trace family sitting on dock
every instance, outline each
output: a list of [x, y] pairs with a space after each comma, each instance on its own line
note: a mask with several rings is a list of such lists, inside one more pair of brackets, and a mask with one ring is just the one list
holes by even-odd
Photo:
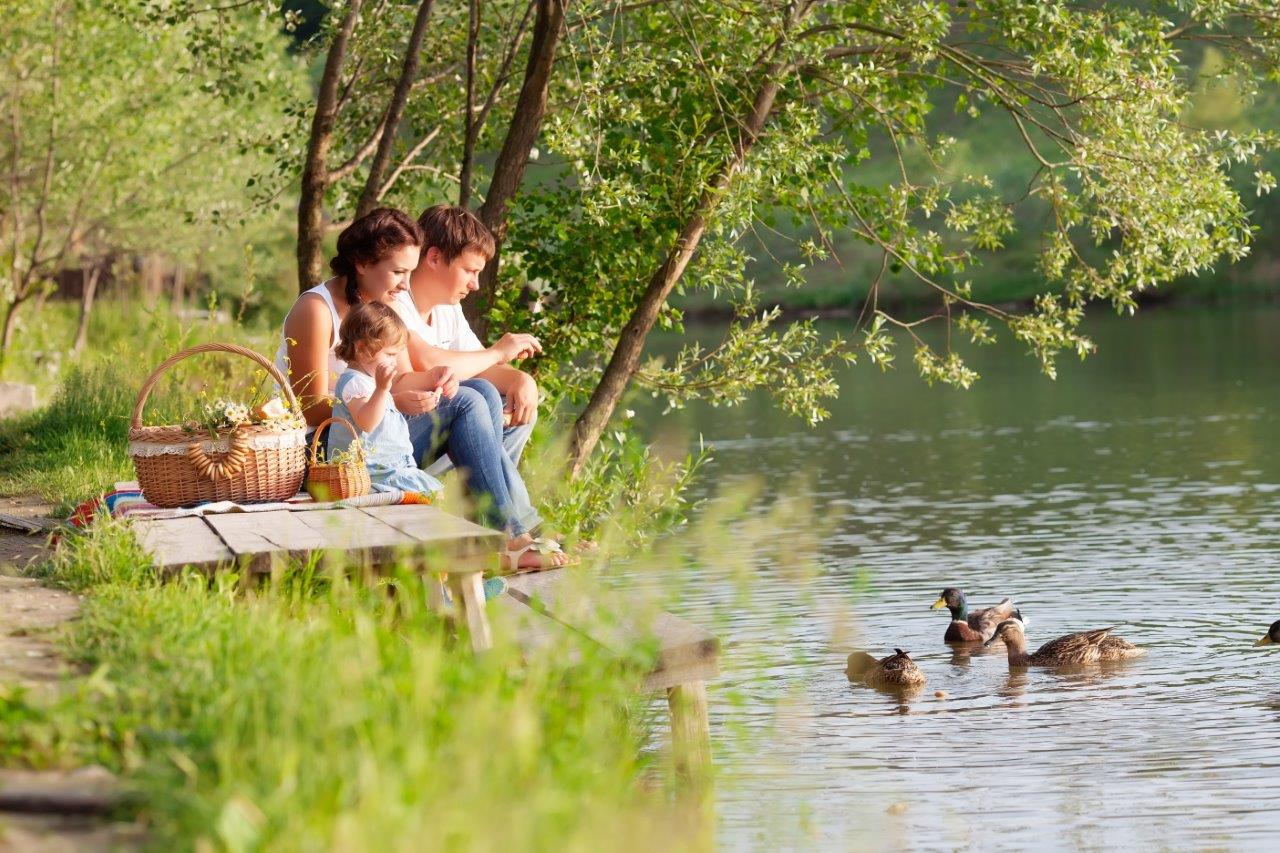
[[[441, 488], [436, 476], [456, 466], [478, 507], [481, 521], [508, 534], [503, 568], [528, 571], [563, 566], [569, 559], [554, 538], [535, 538], [541, 523], [517, 466], [537, 417], [538, 389], [532, 377], [509, 363], [541, 352], [537, 337], [508, 332], [487, 348], [472, 331], [459, 303], [479, 286], [479, 275], [496, 251], [493, 235], [465, 208], [436, 205], [415, 220], [397, 209], [379, 208], [353, 222], [338, 237], [336, 255], [329, 264], [335, 276], [302, 293], [286, 317], [276, 361], [302, 403], [307, 423], [313, 427], [334, 414], [353, 422], [365, 447], [373, 487], [433, 493]], [[355, 439], [350, 430], [335, 423], [326, 438], [330, 454], [346, 448]]]

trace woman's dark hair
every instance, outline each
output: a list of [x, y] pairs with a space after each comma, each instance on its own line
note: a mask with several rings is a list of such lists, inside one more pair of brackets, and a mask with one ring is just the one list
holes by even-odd
[[335, 350], [335, 355], [344, 362], [353, 362], [358, 356], [358, 345], [363, 344], [377, 350], [404, 343], [409, 333], [405, 324], [392, 308], [380, 302], [354, 304], [340, 325], [339, 336], [340, 340]]
[[392, 208], [378, 208], [353, 222], [339, 234], [337, 241], [337, 255], [330, 260], [331, 271], [345, 279], [345, 296], [349, 305], [356, 305], [359, 301], [356, 264], [374, 264], [380, 262], [391, 252], [405, 246], [422, 247], [423, 233], [417, 222], [402, 212]]

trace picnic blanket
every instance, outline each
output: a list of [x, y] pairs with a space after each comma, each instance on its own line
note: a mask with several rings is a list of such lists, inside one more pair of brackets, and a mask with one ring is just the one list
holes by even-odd
[[230, 501], [210, 502], [182, 508], [161, 508], [146, 501], [136, 481], [117, 482], [112, 490], [79, 504], [67, 520], [73, 527], [86, 527], [101, 515], [117, 518], [139, 517], [156, 518], [175, 518], [218, 513], [241, 512], [260, 512], [278, 510], [300, 511], [407, 504], [432, 504], [431, 497], [421, 493], [399, 490], [372, 493], [368, 495], [339, 501], [319, 502], [303, 491], [283, 502], [240, 504]]

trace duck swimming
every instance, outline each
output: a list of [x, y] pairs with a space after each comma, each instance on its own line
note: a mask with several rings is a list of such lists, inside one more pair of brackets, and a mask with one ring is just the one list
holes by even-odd
[[850, 681], [861, 681], [871, 687], [916, 687], [924, 685], [927, 679], [924, 674], [906, 652], [896, 648], [894, 654], [879, 660], [862, 651], [856, 651], [850, 654], [847, 661], [846, 674]]
[[1032, 653], [1027, 653], [1023, 622], [1011, 619], [1000, 623], [986, 645], [993, 643], [998, 639], [1003, 639], [1007, 648], [1008, 662], [1011, 667], [1038, 666], [1055, 666], [1125, 660], [1145, 654], [1145, 650], [1139, 648], [1119, 637], [1110, 635], [1113, 627], [1073, 633], [1048, 642]]
[[944, 635], [944, 642], [984, 642], [991, 639], [997, 626], [1004, 620], [1015, 619], [1025, 623], [1020, 611], [1016, 609], [1010, 598], [1005, 598], [994, 606], [969, 612], [964, 594], [959, 588], [949, 587], [943, 590], [939, 598], [930, 608], [935, 610], [945, 607], [949, 610], [952, 619]]
[[1280, 644], [1280, 621], [1276, 621], [1270, 627], [1267, 634], [1257, 641], [1254, 645], [1259, 646], [1275, 644]]

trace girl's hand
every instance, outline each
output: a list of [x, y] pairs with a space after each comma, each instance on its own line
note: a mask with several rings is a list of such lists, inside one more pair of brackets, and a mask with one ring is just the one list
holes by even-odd
[[389, 390], [398, 373], [397, 366], [393, 361], [382, 361], [377, 364], [375, 368], [374, 378], [376, 386], [379, 390]]

